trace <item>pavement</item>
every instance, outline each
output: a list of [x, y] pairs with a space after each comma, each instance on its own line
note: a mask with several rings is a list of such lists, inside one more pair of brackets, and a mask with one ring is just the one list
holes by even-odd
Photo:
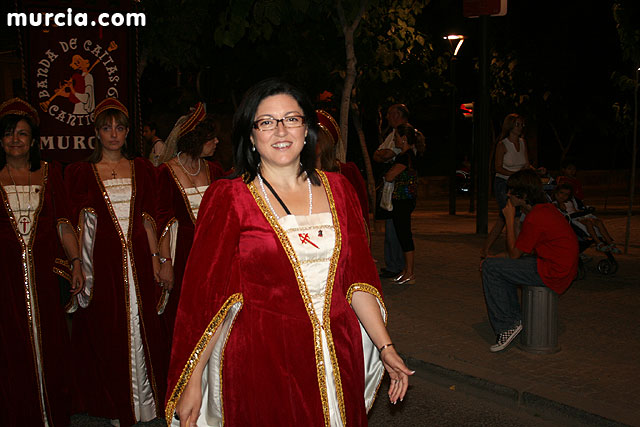
[[[596, 265], [604, 256], [591, 247], [584, 253], [594, 259], [586, 264], [587, 270], [585, 279], [577, 281], [558, 299], [558, 337], [560, 351], [554, 354], [531, 354], [513, 344], [503, 352], [491, 353], [488, 347], [496, 341], [486, 313], [479, 267], [479, 252], [486, 236], [475, 233], [475, 215], [468, 213], [469, 201], [461, 196], [457, 202], [457, 216], [448, 215], [448, 198], [420, 200], [412, 218], [416, 254], [416, 284], [399, 286], [383, 278], [383, 291], [389, 315], [388, 328], [397, 349], [407, 360], [409, 367], [446, 386], [476, 394], [534, 413], [566, 421], [565, 425], [625, 425], [640, 426], [640, 249], [640, 206], [635, 208], [631, 223], [631, 237], [628, 253], [615, 256], [619, 266], [617, 273], [605, 276], [597, 272]], [[624, 197], [590, 200], [620, 248], [624, 246], [628, 200]], [[384, 228], [372, 231], [372, 248], [379, 267], [384, 267], [383, 244]], [[503, 237], [492, 247], [492, 255], [505, 256]], [[489, 228], [498, 214], [495, 210], [489, 213]], [[496, 203], [490, 200], [490, 209]]]

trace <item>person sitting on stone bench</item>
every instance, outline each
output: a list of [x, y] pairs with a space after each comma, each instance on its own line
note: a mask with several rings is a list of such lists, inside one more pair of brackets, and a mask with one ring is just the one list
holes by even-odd
[[[498, 257], [486, 258], [482, 264], [482, 279], [486, 305], [490, 322], [497, 336], [496, 343], [490, 347], [490, 351], [495, 352], [504, 350], [522, 330], [521, 311], [518, 295], [518, 285], [545, 286], [559, 294], [563, 293], [575, 278], [578, 266], [578, 243], [574, 231], [561, 213], [547, 199], [538, 175], [532, 170], [522, 170], [511, 175], [507, 181], [508, 193], [508, 201], [502, 211], [506, 221], [508, 258]], [[517, 206], [529, 210], [521, 226], [520, 232], [516, 239], [515, 228], [515, 214]]]

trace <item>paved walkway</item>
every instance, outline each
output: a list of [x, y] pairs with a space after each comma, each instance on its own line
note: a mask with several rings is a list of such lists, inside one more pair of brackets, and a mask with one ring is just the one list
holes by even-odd
[[[548, 355], [530, 354], [513, 345], [503, 353], [489, 353], [489, 346], [496, 341], [487, 318], [478, 266], [480, 249], [485, 237], [475, 234], [475, 216], [466, 212], [469, 200], [458, 199], [458, 216], [448, 216], [447, 200], [420, 201], [413, 217], [417, 281], [415, 285], [397, 286], [387, 279], [382, 282], [389, 314], [389, 330], [399, 351], [409, 358], [409, 367], [429, 370], [437, 381], [449, 381], [453, 387], [491, 390], [496, 397], [533, 411], [552, 410], [588, 424], [606, 425], [619, 423], [640, 426], [640, 211], [632, 220], [632, 237], [629, 254], [616, 256], [620, 269], [615, 275], [603, 276], [596, 272], [595, 265], [603, 256], [592, 248], [584, 252], [594, 260], [587, 264], [587, 277], [574, 283], [559, 300], [559, 343], [562, 351]], [[603, 209], [603, 200], [593, 204], [598, 208], [597, 214], [604, 219], [612, 235], [622, 249], [626, 222], [625, 198], [607, 201], [607, 211]], [[372, 234], [374, 255], [380, 267], [384, 266], [383, 248], [384, 232], [375, 230]], [[494, 246], [493, 253], [499, 252], [504, 240], [500, 239]], [[491, 226], [496, 214], [492, 211], [489, 216]]]

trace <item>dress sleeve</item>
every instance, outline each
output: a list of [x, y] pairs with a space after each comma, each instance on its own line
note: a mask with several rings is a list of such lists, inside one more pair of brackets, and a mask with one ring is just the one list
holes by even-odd
[[367, 186], [357, 166], [352, 162], [341, 164], [341, 172], [346, 177], [353, 187], [358, 197], [363, 218], [367, 227], [367, 238], [369, 238], [369, 231], [370, 227], [369, 220], [369, 210]]
[[73, 225], [78, 227], [80, 213], [85, 208], [89, 207], [88, 188], [89, 179], [92, 178], [88, 173], [90, 170], [89, 164], [83, 162], [79, 162], [70, 165], [66, 168], [64, 181], [67, 193], [70, 203], [71, 220]]
[[343, 235], [343, 255], [346, 263], [344, 286], [343, 290], [350, 303], [353, 292], [360, 291], [369, 293], [375, 296], [384, 312], [384, 308], [380, 281], [375, 264], [368, 245], [366, 230], [357, 197], [353, 188], [344, 177], [337, 175], [336, 186], [336, 205], [341, 198], [345, 210], [339, 209], [342, 214], [339, 218]]
[[[202, 353], [217, 330], [222, 327], [222, 333], [228, 335], [235, 317], [243, 305], [239, 272], [233, 258], [237, 257], [240, 232], [240, 223], [235, 202], [235, 193], [241, 190], [239, 185], [244, 186], [240, 179], [232, 180], [223, 179], [214, 182], [204, 196], [197, 220], [193, 244], [183, 277], [181, 294], [176, 317], [169, 374], [166, 416], [168, 420], [172, 419], [175, 407]], [[226, 338], [222, 334], [215, 347], [224, 345]]]
[[166, 237], [169, 229], [176, 220], [176, 216], [174, 204], [176, 187], [168, 165], [164, 163], [157, 168], [155, 188], [156, 206], [156, 219], [159, 242]]
[[144, 219], [152, 223], [157, 233], [158, 227], [156, 223], [157, 213], [156, 180], [156, 169], [148, 159], [141, 157], [139, 157], [134, 160], [134, 164], [136, 172], [137, 197], [141, 198], [141, 212]]

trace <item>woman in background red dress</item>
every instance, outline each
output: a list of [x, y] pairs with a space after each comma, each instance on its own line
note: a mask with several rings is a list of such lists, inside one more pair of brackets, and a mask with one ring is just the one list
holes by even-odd
[[172, 158], [158, 167], [158, 176], [157, 191], [158, 209], [157, 222], [160, 242], [159, 249], [162, 265], [160, 272], [160, 282], [172, 284], [171, 290], [166, 286], [157, 310], [161, 314], [171, 339], [173, 332], [173, 325], [179, 301], [183, 273], [193, 240], [194, 230], [201, 201], [209, 185], [216, 179], [225, 175], [222, 167], [219, 163], [203, 159], [213, 155], [218, 143], [216, 124], [212, 115], [206, 113], [202, 103], [198, 103], [192, 111], [178, 120], [167, 141], [167, 147], [176, 147], [177, 154]]

